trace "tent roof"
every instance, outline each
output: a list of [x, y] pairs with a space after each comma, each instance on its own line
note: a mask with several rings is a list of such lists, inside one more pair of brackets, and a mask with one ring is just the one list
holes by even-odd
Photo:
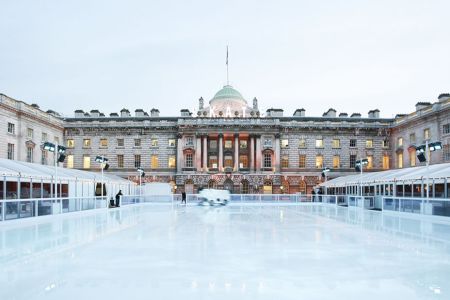
[[441, 180], [445, 178], [450, 178], [450, 163], [440, 164], [430, 165], [428, 171], [426, 166], [423, 166], [407, 168], [376, 172], [367, 172], [362, 175], [358, 174], [339, 177], [321, 184], [321, 186], [328, 187], [340, 187], [348, 185], [363, 183], [363, 184], [374, 183], [385, 183], [397, 181], [419, 181], [426, 178], [428, 173], [430, 180]]
[[[0, 173], [2, 176], [13, 177], [23, 177], [45, 179], [51, 179], [55, 174], [55, 166], [43, 165], [19, 161], [4, 159], [0, 159]], [[58, 178], [65, 180], [72, 179], [97, 181], [101, 180], [101, 173], [58, 167], [57, 170], [58, 174]], [[128, 183], [130, 181], [115, 175], [104, 173], [103, 181], [107, 181], [121, 183]]]

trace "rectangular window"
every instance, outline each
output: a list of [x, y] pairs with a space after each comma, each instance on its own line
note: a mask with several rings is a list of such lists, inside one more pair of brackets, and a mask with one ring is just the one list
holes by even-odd
[[401, 137], [400, 136], [397, 140], [397, 145], [398, 147], [402, 147], [403, 145], [403, 138]]
[[101, 140], [100, 138], [100, 147], [108, 147], [108, 140], [106, 138], [102, 138]]
[[289, 166], [289, 160], [288, 156], [282, 156], [281, 159], [281, 168], [288, 168]]
[[176, 147], [176, 140], [174, 139], [169, 139], [168, 142], [168, 146], [171, 147]]
[[83, 146], [84, 148], [88, 148], [91, 147], [91, 140], [89, 139], [84, 139], [83, 142]]
[[389, 140], [386, 139], [382, 141], [382, 147], [385, 148], [389, 148]]
[[348, 167], [352, 168], [355, 168], [356, 160], [356, 155], [350, 155], [350, 166]]
[[141, 145], [141, 139], [134, 139], [134, 146], [136, 147], [140, 147]]
[[248, 156], [246, 155], [240, 155], [239, 158], [239, 167], [242, 168], [246, 168], [250, 167], [248, 165]]
[[233, 168], [233, 157], [229, 155], [225, 155], [224, 158], [224, 167], [229, 168]]
[[287, 148], [289, 147], [289, 143], [288, 139], [282, 139], [281, 142], [281, 148]]
[[397, 153], [397, 167], [399, 168], [403, 168], [403, 153], [401, 152], [399, 153]]
[[304, 139], [300, 139], [299, 142], [299, 148], [306, 148], [306, 140]]
[[217, 140], [210, 140], [209, 143], [210, 149], [217, 149]]
[[424, 130], [424, 140], [429, 140], [431, 137], [431, 133], [429, 128], [425, 129]]
[[263, 146], [266, 147], [272, 147], [272, 139], [270, 138], [264, 138], [264, 142]]
[[186, 139], [186, 146], [192, 146], [194, 145], [193, 140], [193, 136], [187, 136]]
[[83, 155], [83, 167], [84, 169], [88, 169], [90, 168], [91, 160], [91, 159], [89, 155]]
[[416, 166], [416, 151], [409, 151], [409, 155], [410, 165], [412, 167]]
[[151, 147], [158, 147], [158, 139], [154, 138], [152, 139], [151, 140]]
[[315, 147], [318, 148], [323, 148], [323, 139], [316, 139], [315, 143]]
[[117, 167], [120, 168], [124, 168], [124, 155], [120, 154], [122, 155], [117, 155]]
[[355, 139], [350, 139], [350, 147], [356, 147], [357, 145], [357, 140]]
[[333, 139], [332, 142], [332, 148], [340, 148], [340, 139]]
[[56, 137], [54, 137], [54, 142], [59, 145], [60, 144], [59, 141], [59, 137], [54, 136]]
[[41, 152], [41, 163], [42, 165], [46, 165], [47, 163], [47, 159], [48, 151], [44, 150], [42, 151]]
[[27, 147], [27, 162], [32, 163], [33, 161], [33, 148], [29, 147]]
[[443, 145], [443, 153], [444, 161], [450, 161], [450, 146], [448, 143], [447, 145]]
[[247, 140], [241, 140], [239, 141], [240, 145], [240, 149], [247, 149]]
[[230, 140], [225, 140], [224, 143], [224, 147], [227, 149], [231, 149], [232, 147], [232, 141]]
[[185, 162], [185, 166], [188, 168], [193, 168], [193, 155], [192, 153], [188, 153], [187, 155], [186, 153]]
[[42, 133], [41, 138], [41, 139], [43, 142], [47, 141], [47, 135], [48, 137], [47, 133]]
[[218, 167], [218, 163], [217, 156], [213, 155], [214, 156], [209, 156], [209, 167], [213, 169], [217, 169]]
[[265, 153], [264, 156], [263, 164], [264, 168], [272, 168], [272, 155], [269, 153]]
[[134, 167], [136, 168], [140, 168], [141, 166], [141, 155], [134, 155]]
[[168, 163], [168, 168], [175, 168], [176, 166], [176, 157], [172, 155], [173, 156], [169, 156]]
[[443, 134], [450, 134], [450, 123], [448, 124], [443, 125]]
[[32, 128], [27, 128], [27, 138], [32, 139], [33, 139], [34, 131]]
[[383, 154], [383, 169], [387, 170], [388, 168], [389, 170], [390, 165], [389, 160], [390, 162], [389, 156], [385, 154], [384, 156]]
[[316, 168], [322, 168], [323, 166], [323, 156], [321, 155], [316, 155], [316, 159], [315, 164]]
[[336, 169], [340, 168], [340, 156], [338, 155], [334, 155], [333, 158], [333, 168]]
[[67, 147], [69, 148], [73, 148], [74, 146], [74, 140], [72, 139], [67, 139]]
[[157, 169], [159, 166], [159, 160], [157, 155], [152, 155], [151, 158], [151, 168], [153, 169]]
[[67, 168], [73, 168], [74, 166], [74, 156], [72, 155], [67, 155]]
[[8, 127], [7, 129], [9, 134], [15, 134], [15, 124], [11, 123], [8, 122]]
[[124, 139], [117, 139], [117, 147], [124, 147]]
[[416, 138], [415, 133], [411, 133], [410, 136], [410, 144], [415, 144], [416, 142]]
[[14, 144], [8, 143], [7, 148], [7, 159], [14, 160]]
[[373, 148], [373, 140], [371, 139], [367, 139], [366, 142], [366, 148]]
[[367, 158], [368, 162], [367, 167], [367, 169], [372, 169], [373, 167], [373, 157], [372, 155], [368, 155]]
[[300, 155], [299, 156], [299, 168], [306, 168], [306, 155], [302, 154]]

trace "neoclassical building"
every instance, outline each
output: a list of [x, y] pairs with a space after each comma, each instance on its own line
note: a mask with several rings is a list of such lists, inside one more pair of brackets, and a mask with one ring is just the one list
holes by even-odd
[[321, 176], [323, 167], [331, 168], [327, 178], [333, 178], [354, 173], [355, 160], [366, 157], [369, 162], [366, 172], [419, 165], [413, 149], [426, 140], [443, 142], [444, 150], [433, 154], [431, 163], [450, 162], [450, 94], [441, 94], [435, 103], [418, 102], [416, 111], [407, 115], [398, 115], [394, 118], [380, 118], [378, 109], [369, 110], [368, 115], [340, 113], [331, 108], [319, 117], [307, 116], [304, 109], [298, 109], [290, 116], [285, 116], [282, 108], [273, 108], [261, 113], [256, 98], [249, 104], [237, 90], [227, 84], [206, 103], [202, 97], [198, 101], [198, 109], [194, 113], [182, 108], [179, 116], [160, 117], [159, 110], [154, 108], [148, 113], [142, 109], [136, 109], [133, 115], [126, 109], [108, 116], [97, 110], [86, 112], [76, 109], [74, 117], [54, 119], [55, 128], [60, 128], [67, 150], [66, 167], [99, 171], [100, 165], [93, 160], [98, 154], [106, 157], [110, 166], [107, 171], [138, 182], [137, 167], [145, 170], [144, 182], [169, 182], [179, 191], [194, 193], [201, 187], [225, 188], [237, 193], [307, 193], [319, 182], [326, 179]]

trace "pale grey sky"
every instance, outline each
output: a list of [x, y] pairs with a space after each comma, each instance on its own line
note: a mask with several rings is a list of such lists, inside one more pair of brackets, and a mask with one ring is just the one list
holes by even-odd
[[339, 112], [359, 112], [366, 116], [368, 110], [379, 108], [383, 117], [413, 111], [417, 101], [436, 101], [439, 93], [450, 92], [450, 1], [385, 0], [371, 1], [234, 1], [110, 1], [79, 0], [75, 1], [14, 1], [0, 0], [0, 92], [29, 103], [38, 103], [43, 110], [51, 109], [72, 117], [74, 109], [97, 109], [108, 114], [126, 107], [131, 110], [158, 108], [163, 116], [178, 116], [180, 108], [197, 108], [199, 96], [208, 101], [226, 82], [225, 56], [227, 43], [230, 49], [230, 82], [250, 102], [255, 97], [259, 98], [260, 109], [283, 108], [286, 115], [292, 115], [296, 108], [306, 108], [306, 115], [319, 116], [331, 106]]

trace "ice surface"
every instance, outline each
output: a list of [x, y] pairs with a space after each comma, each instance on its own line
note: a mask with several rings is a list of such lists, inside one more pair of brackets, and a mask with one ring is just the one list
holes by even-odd
[[0, 299], [234, 299], [450, 299], [450, 223], [402, 217], [354, 208], [350, 209], [328, 205], [305, 204], [285, 206], [267, 205], [231, 205], [224, 207], [181, 206], [144, 204], [113, 209], [6, 222], [0, 223]]

